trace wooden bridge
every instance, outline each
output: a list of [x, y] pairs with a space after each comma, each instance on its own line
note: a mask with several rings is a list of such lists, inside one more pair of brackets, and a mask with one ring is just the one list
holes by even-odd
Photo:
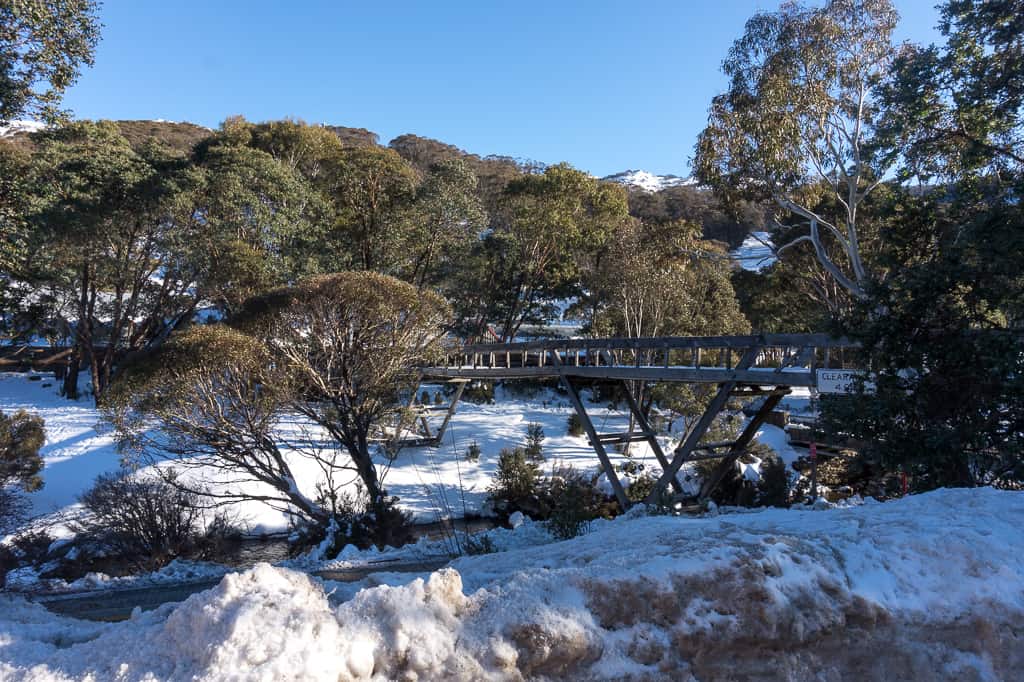
[[[442, 425], [432, 433], [424, 411], [419, 415], [426, 436], [413, 443], [439, 446], [467, 381], [524, 378], [558, 380], [568, 395], [622, 508], [631, 504], [609, 458], [605, 446], [633, 442], [647, 442], [664, 471], [645, 502], [657, 503], [671, 486], [678, 498], [682, 491], [676, 476], [684, 463], [704, 459], [721, 459], [713, 475], [703, 483], [698, 499], [706, 500], [746, 449], [767, 417], [793, 387], [816, 387], [818, 369], [844, 367], [848, 350], [857, 346], [847, 339], [836, 339], [824, 334], [768, 334], [743, 336], [564, 339], [502, 344], [479, 344], [450, 349], [441, 364], [420, 368], [421, 381], [455, 381], [459, 384], [448, 406], [428, 408], [444, 415]], [[680, 382], [718, 385], [716, 392], [705, 410], [669, 458], [658, 443], [656, 436], [627, 382]], [[599, 434], [580, 396], [579, 380], [622, 381], [625, 385], [628, 406], [638, 430], [627, 433]], [[735, 441], [710, 443], [701, 442], [715, 418], [733, 397], [761, 397], [765, 398]]]

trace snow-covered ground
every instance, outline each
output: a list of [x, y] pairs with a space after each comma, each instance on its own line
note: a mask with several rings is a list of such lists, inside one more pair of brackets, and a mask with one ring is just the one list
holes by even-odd
[[[441, 448], [406, 448], [391, 465], [385, 480], [389, 493], [400, 497], [400, 505], [412, 513], [417, 521], [428, 522], [450, 513], [461, 517], [464, 511], [481, 512], [501, 449], [524, 444], [528, 423], [541, 423], [547, 438], [543, 445], [548, 467], [571, 466], [584, 471], [594, 470], [599, 462], [584, 437], [567, 436], [567, 419], [571, 411], [567, 398], [546, 390], [528, 399], [505, 395], [499, 387], [496, 404], [478, 405], [462, 400]], [[79, 495], [88, 488], [99, 474], [117, 470], [122, 464], [110, 429], [88, 398], [76, 402], [63, 399], [57, 393], [60, 384], [47, 375], [33, 382], [28, 374], [0, 373], [0, 411], [7, 412], [23, 409], [38, 413], [45, 420], [47, 440], [42, 452], [46, 464], [42, 473], [45, 487], [29, 496], [34, 514], [49, 514], [73, 509]], [[234, 510], [252, 532], [273, 532], [287, 530], [287, 517], [259, 503], [247, 503]], [[628, 415], [597, 404], [588, 406], [598, 428], [604, 432], [626, 431]], [[311, 461], [296, 457], [293, 462], [300, 485], [312, 493], [319, 470]], [[657, 463], [646, 444], [633, 444], [634, 459], [653, 469]], [[479, 444], [482, 454], [477, 463], [465, 460], [465, 451], [473, 440]], [[613, 460], [619, 461], [622, 456], [612, 453]], [[423, 386], [432, 395], [435, 387]]]
[[43, 122], [31, 120], [15, 120], [9, 122], [5, 125], [0, 125], [0, 138], [11, 136], [22, 132], [29, 133], [39, 132], [47, 127]]
[[589, 534], [571, 540], [458, 559], [445, 569], [405, 582], [390, 575], [381, 585], [342, 596], [327, 594], [335, 587], [296, 571], [264, 565], [225, 577], [216, 588], [113, 625], [62, 618], [17, 597], [0, 597], [0, 678], [7, 680], [120, 679], [270, 680], [443, 679], [812, 679], [989, 680], [1014, 679], [1024, 667], [1024, 495], [1013, 491], [943, 490], [901, 500], [820, 511], [768, 510], [697, 518], [647, 517], [637, 511], [613, 521], [596, 523]]
[[772, 265], [777, 259], [773, 249], [771, 235], [766, 232], [754, 232], [747, 236], [742, 244], [731, 252], [732, 259], [740, 264], [743, 269], [753, 271], [759, 271]]

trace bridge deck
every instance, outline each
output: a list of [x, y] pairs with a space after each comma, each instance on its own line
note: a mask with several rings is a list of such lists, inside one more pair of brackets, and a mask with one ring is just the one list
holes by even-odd
[[[845, 339], [835, 339], [823, 334], [764, 335], [703, 337], [670, 337], [555, 340], [502, 344], [471, 345], [449, 351], [442, 364], [421, 368], [424, 379], [496, 379], [561, 377], [566, 376], [592, 379], [716, 383], [734, 382], [741, 385], [807, 387], [815, 386], [815, 368], [833, 365], [832, 351], [855, 347], [854, 343]], [[752, 350], [757, 354], [750, 367], [738, 367], [741, 354]]]

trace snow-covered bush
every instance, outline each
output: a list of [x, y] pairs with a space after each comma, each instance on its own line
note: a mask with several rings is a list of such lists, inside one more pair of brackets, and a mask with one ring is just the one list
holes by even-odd
[[571, 436], [582, 436], [584, 432], [582, 421], [576, 412], [571, 413], [567, 419], [567, 433]]
[[212, 548], [222, 545], [223, 540], [238, 533], [223, 515], [215, 515], [208, 524], [205, 501], [197, 494], [184, 489], [158, 477], [127, 473], [100, 475], [93, 486], [81, 495], [80, 500], [86, 513], [74, 523], [74, 528], [88, 545], [115, 553], [128, 562], [150, 569], [157, 568], [180, 556], [202, 556]]
[[789, 507], [790, 484], [788, 471], [785, 462], [775, 454], [763, 459], [760, 466], [760, 477], [757, 483], [758, 494], [757, 503], [762, 506]]
[[362, 550], [374, 546], [381, 550], [386, 546], [398, 547], [413, 540], [411, 515], [399, 507], [397, 497], [387, 497], [373, 505], [364, 493], [356, 497], [343, 493], [329, 500], [321, 498], [320, 502], [329, 513], [328, 524], [306, 523], [297, 529], [295, 545], [299, 547], [318, 546], [321, 558], [334, 558], [348, 545], [354, 545]]
[[39, 474], [44, 464], [39, 452], [45, 440], [44, 422], [39, 416], [20, 411], [10, 416], [0, 413], [0, 533], [11, 530], [24, 516], [25, 504], [19, 492], [31, 492], [43, 486]]
[[49, 554], [49, 549], [54, 541], [53, 537], [43, 530], [29, 530], [14, 535], [0, 545], [0, 587], [5, 586], [7, 573], [17, 568], [33, 565], [38, 566], [45, 562]]
[[546, 438], [541, 423], [532, 422], [527, 425], [527, 433], [525, 451], [528, 458], [536, 462], [540, 462], [544, 460], [543, 449], [543, 442]]
[[481, 454], [481, 449], [477, 441], [473, 440], [467, 448], [465, 456], [466, 461], [474, 463], [479, 461]]

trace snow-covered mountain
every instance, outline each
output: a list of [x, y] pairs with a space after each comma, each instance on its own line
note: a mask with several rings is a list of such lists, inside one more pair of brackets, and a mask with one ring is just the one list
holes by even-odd
[[604, 177], [602, 180], [616, 182], [623, 185], [651, 192], [659, 191], [669, 187], [696, 184], [696, 180], [673, 175], [658, 175], [642, 170], [629, 170]]
[[0, 125], [0, 138], [11, 136], [23, 132], [29, 133], [36, 132], [45, 128], [45, 124], [39, 121], [25, 120], [16, 120], [8, 122], [6, 125]]

